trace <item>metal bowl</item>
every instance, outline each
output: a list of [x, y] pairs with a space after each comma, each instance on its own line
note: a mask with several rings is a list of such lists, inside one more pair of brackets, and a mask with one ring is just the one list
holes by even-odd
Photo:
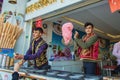
[[80, 79], [84, 77], [84, 75], [80, 74], [73, 74], [75, 75], [70, 75], [69, 78], [72, 79]]
[[87, 76], [89, 77], [85, 77], [84, 80], [100, 80], [100, 77], [96, 76]]
[[58, 73], [60, 72], [57, 71], [50, 71], [45, 74], [50, 75], [52, 75], [53, 76], [57, 74]]

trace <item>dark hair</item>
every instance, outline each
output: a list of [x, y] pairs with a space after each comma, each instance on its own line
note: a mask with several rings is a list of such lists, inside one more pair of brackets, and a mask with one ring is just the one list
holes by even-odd
[[94, 25], [90, 22], [86, 22], [84, 26], [84, 28], [85, 28], [90, 25], [93, 29]]
[[32, 30], [39, 31], [41, 33], [43, 33], [43, 29], [38, 27], [39, 28], [35, 28]]

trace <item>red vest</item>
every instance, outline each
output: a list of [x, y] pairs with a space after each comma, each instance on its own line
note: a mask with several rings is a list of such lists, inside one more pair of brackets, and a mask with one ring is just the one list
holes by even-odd
[[[98, 39], [95, 43], [88, 48], [86, 49], [84, 49], [80, 47], [78, 49], [79, 54], [80, 52], [79, 56], [80, 58], [85, 59], [94, 60], [98, 59], [98, 55], [99, 51], [98, 53], [99, 49], [98, 51], [99, 47], [99, 42]], [[89, 37], [86, 41], [85, 39], [85, 42], [89, 40]], [[93, 34], [93, 36], [94, 36], [94, 35]]]

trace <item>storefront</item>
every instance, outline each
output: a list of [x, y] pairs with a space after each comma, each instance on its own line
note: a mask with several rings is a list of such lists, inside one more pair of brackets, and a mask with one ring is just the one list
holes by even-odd
[[[57, 23], [57, 20], [54, 20], [54, 18], [61, 18], [61, 16], [63, 16], [67, 14], [69, 14], [69, 12], [73, 11], [82, 7], [88, 5], [99, 2], [101, 0], [93, 0], [92, 2], [90, 1], [76, 0], [72, 1], [64, 0], [51, 0], [50, 2], [45, 1], [41, 2], [36, 0], [37, 1], [33, 0], [35, 1], [31, 1], [27, 3], [26, 13], [25, 20], [29, 22], [35, 21], [41, 19], [43, 20], [43, 25], [45, 24], [47, 27], [42, 26], [44, 27], [43, 28], [46, 34], [43, 36], [45, 40], [46, 40], [49, 45], [52, 45], [52, 47], [49, 47], [48, 52], [48, 59], [50, 59], [50, 58], [53, 54], [53, 48], [54, 46], [54, 50], [58, 51], [59, 53], [58, 48], [59, 48], [63, 50], [64, 50], [65, 46], [64, 45], [61, 41], [62, 40], [61, 31], [61, 27], [64, 22], [60, 23], [59, 24], [59, 19]], [[70, 68], [74, 63], [73, 63], [69, 61], [70, 62], [68, 62], [70, 66], [66, 67], [68, 68], [68, 72], [69, 71], [75, 72]], [[81, 67], [81, 71], [78, 66], [77, 68], [76, 71], [79, 72], [83, 71]], [[72, 43], [70, 47], [72, 52], [73, 52], [73, 45]], [[40, 6], [36, 6], [39, 4], [40, 4], [42, 5]], [[64, 63], [64, 61], [61, 63], [66, 64], [67, 62]], [[77, 66], [81, 65], [82, 64], [76, 63], [80, 65]], [[60, 68], [57, 64], [56, 67], [57, 65], [59, 69]], [[82, 31], [81, 34], [84, 34]], [[67, 70], [65, 69], [60, 69], [63, 70]], [[43, 3], [44, 3], [43, 6], [42, 3]], [[53, 66], [55, 67], [55, 64]], [[31, 28], [30, 26], [29, 28]], [[64, 64], [63, 66], [65, 66]]]

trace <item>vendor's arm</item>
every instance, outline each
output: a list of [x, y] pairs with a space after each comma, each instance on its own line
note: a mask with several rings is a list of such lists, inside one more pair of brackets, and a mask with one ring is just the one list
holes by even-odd
[[35, 54], [27, 54], [24, 56], [24, 60], [32, 60], [38, 58], [45, 49], [47, 49], [48, 46], [46, 42], [45, 44], [42, 45]]
[[78, 45], [74, 40], [74, 51], [77, 51], [79, 46]]
[[120, 58], [120, 51], [117, 50], [119, 50], [118, 47], [118, 43], [116, 43], [113, 48], [113, 55], [118, 58]]
[[[14, 57], [16, 59], [24, 59], [24, 55], [20, 54], [15, 54]], [[30, 46], [26, 53], [26, 55], [28, 55], [32, 54], [32, 46]]]
[[75, 41], [80, 47], [84, 48], [88, 48], [96, 42], [98, 38], [97, 38], [96, 34], [95, 36], [92, 36], [88, 41], [84, 42], [82, 41], [84, 40], [76, 38]]

